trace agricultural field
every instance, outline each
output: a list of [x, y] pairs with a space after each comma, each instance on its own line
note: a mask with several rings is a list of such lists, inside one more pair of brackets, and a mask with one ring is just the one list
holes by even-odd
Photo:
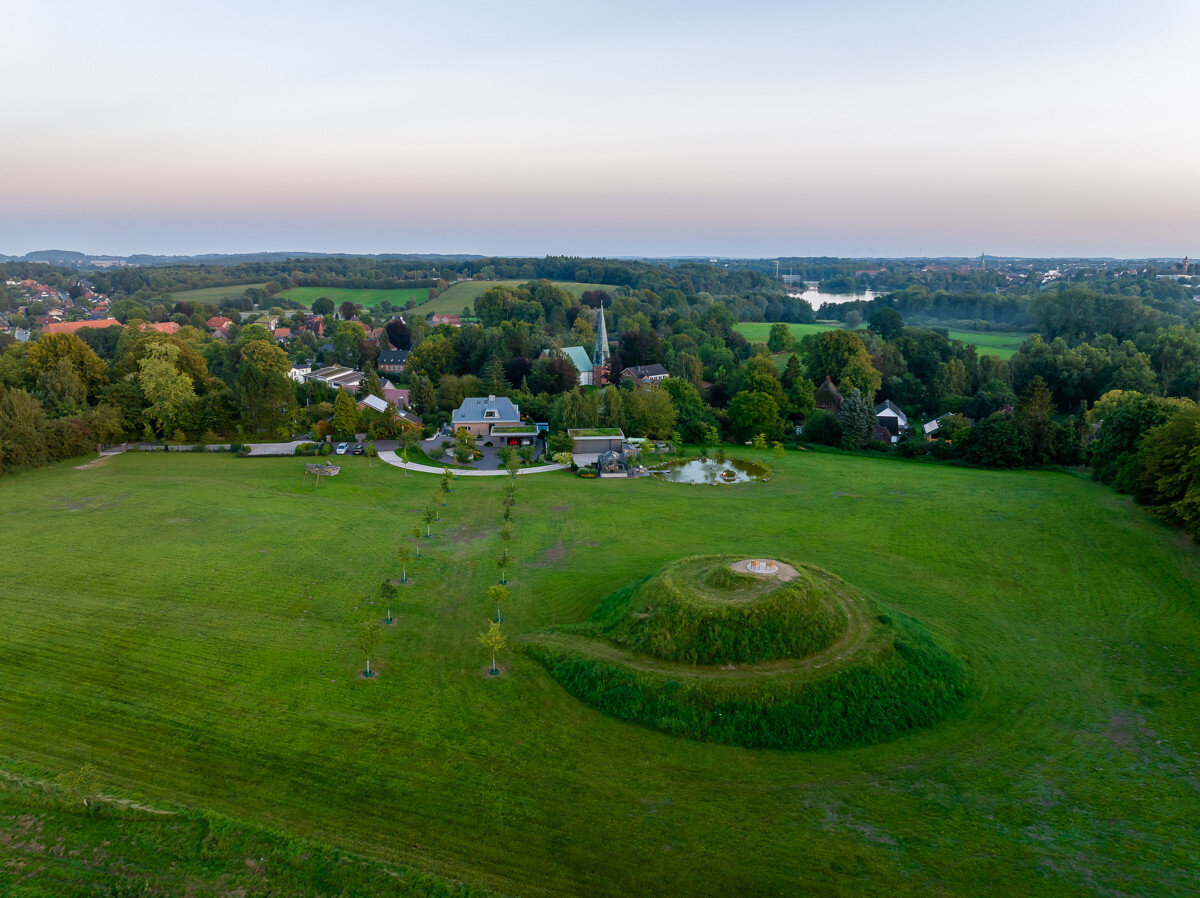
[[[490, 656], [477, 639], [495, 613], [484, 592], [495, 581], [505, 478], [460, 478], [400, 592], [367, 680], [358, 639], [365, 621], [385, 618], [379, 584], [400, 574], [395, 552], [434, 493], [437, 479], [349, 456], [318, 491], [303, 482], [303, 459], [130, 453], [81, 470], [72, 461], [0, 480], [0, 523], [7, 547], [0, 560], [0, 869], [52, 871], [55, 893], [84, 894], [118, 869], [164, 893], [353, 894], [413, 884], [413, 894], [465, 894], [467, 887], [514, 895], [981, 894], [1001, 884], [1011, 895], [1182, 894], [1200, 891], [1200, 552], [1110, 489], [1062, 473], [978, 470], [827, 452], [790, 452], [782, 459], [738, 449], [775, 470], [769, 481], [722, 486], [582, 479], [563, 472], [518, 478], [500, 677], [487, 676]], [[886, 613], [915, 619], [967, 666], [968, 694], [946, 719], [879, 742], [805, 751], [754, 749], [685, 737], [612, 717], [574, 697], [529, 653], [546, 634], [590, 620], [602, 600], [695, 556], [774, 557], [822, 569]], [[64, 810], [41, 785], [88, 765], [105, 793], [133, 803], [121, 814]], [[41, 895], [37, 884], [8, 874], [23, 895]]]
[[[980, 354], [993, 355], [1005, 359], [1010, 359], [1031, 334], [1017, 331], [995, 332], [984, 332], [949, 330], [949, 338], [977, 347]], [[742, 322], [735, 325], [735, 330], [752, 342], [766, 342], [772, 324], [767, 322]], [[798, 339], [809, 334], [840, 327], [840, 324], [804, 323], [789, 323], [788, 327], [794, 337]]]
[[[503, 285], [515, 287], [528, 282], [527, 280], [473, 281], [465, 281], [452, 285], [437, 298], [421, 305], [420, 310], [426, 316], [433, 314], [461, 314], [464, 307], [469, 306], [473, 307], [474, 300], [493, 286]], [[564, 288], [577, 298], [589, 290], [604, 290], [611, 295], [618, 289], [610, 285], [605, 285], [554, 281], [555, 285]]]
[[265, 283], [258, 283], [206, 288], [188, 291], [174, 292], [170, 294], [172, 301], [181, 301], [185, 300], [205, 303], [218, 304], [225, 299], [233, 299], [241, 297], [247, 289], [265, 287]]
[[328, 297], [338, 306], [347, 300], [368, 308], [377, 308], [386, 299], [398, 308], [402, 308], [411, 297], [418, 305], [425, 301], [429, 292], [427, 288], [379, 289], [361, 289], [326, 287], [297, 287], [281, 292], [280, 296], [310, 307], [313, 301], [321, 297]]

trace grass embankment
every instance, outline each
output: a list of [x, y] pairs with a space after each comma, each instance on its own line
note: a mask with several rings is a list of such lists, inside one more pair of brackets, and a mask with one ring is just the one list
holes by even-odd
[[[963, 343], [976, 346], [979, 354], [996, 356], [1005, 359], [1011, 358], [1031, 334], [1026, 332], [1012, 331], [996, 332], [949, 330], [949, 338]], [[772, 323], [764, 322], [742, 322], [735, 325], [735, 330], [751, 342], [766, 343]], [[832, 329], [837, 329], [841, 325], [827, 324], [788, 323], [788, 328], [794, 338], [798, 339], [806, 335]]]
[[408, 868], [383, 863], [211, 813], [189, 809], [156, 808], [121, 799], [100, 798], [67, 793], [51, 780], [0, 774], [0, 865], [6, 898], [44, 898], [49, 895], [145, 896], [154, 895], [185, 895], [201, 898], [236, 895], [405, 895], [435, 898], [466, 898], [493, 894], [425, 875]]
[[[317, 491], [303, 482], [303, 458], [240, 459], [224, 454], [129, 453], [80, 471], [78, 460], [0, 479], [0, 676], [0, 757], [35, 764], [51, 776], [94, 764], [105, 791], [157, 806], [189, 807], [427, 873], [519, 895], [980, 894], [1002, 883], [1014, 895], [1183, 894], [1196, 891], [1200, 809], [1200, 568], [1195, 551], [1124, 498], [1086, 480], [1041, 472], [996, 472], [808, 451], [770, 461], [771, 481], [710, 489], [639, 479], [585, 482], [564, 472], [519, 478], [502, 677], [484, 676], [490, 658], [477, 639], [497, 610], [485, 597], [496, 576], [503, 478], [461, 478], [414, 564], [372, 666], [381, 676], [360, 680], [362, 621], [383, 616], [378, 584], [399, 574], [395, 552], [435, 493], [436, 478], [350, 457]], [[587, 620], [602, 597], [688, 554], [764, 555], [818, 565], [925, 625], [969, 659], [975, 688], [954, 717], [873, 746], [803, 753], [757, 750], [675, 737], [596, 712], [514, 648], [517, 637]], [[324, 886], [280, 891], [315, 895], [357, 891], [336, 867]], [[83, 894], [93, 874], [79, 865], [71, 873]]]
[[[475, 299], [494, 286], [506, 286], [517, 287], [530, 281], [526, 280], [479, 281], [475, 280], [453, 284], [436, 298], [420, 305], [420, 313], [426, 316], [434, 314], [452, 314], [461, 315], [465, 307], [470, 307], [473, 311]], [[566, 290], [577, 298], [585, 292], [593, 290], [601, 290], [613, 295], [618, 288], [608, 285], [553, 281], [555, 285]]]
[[748, 664], [785, 658], [803, 658], [829, 646], [846, 628], [848, 619], [842, 599], [835, 593], [845, 586], [820, 576], [825, 573], [800, 569], [797, 578], [785, 583], [772, 579], [761, 579], [731, 571], [727, 565], [737, 558], [707, 556], [673, 563], [638, 589], [618, 619], [605, 625], [612, 612], [611, 602], [598, 607], [601, 618], [593, 617], [593, 624], [600, 628], [598, 634], [626, 649], [670, 661], [692, 664]]
[[[619, 591], [601, 602], [587, 626], [561, 628], [543, 643], [534, 638], [527, 649], [569, 692], [602, 712], [678, 735], [756, 748], [809, 749], [877, 742], [938, 722], [954, 711], [967, 693], [967, 668], [913, 620], [885, 615], [845, 583], [819, 569], [798, 565], [796, 578], [785, 583], [730, 571], [731, 557], [701, 557], [675, 562], [645, 583]], [[656, 667], [610, 652], [588, 654], [597, 643], [587, 639], [571, 640], [571, 632], [602, 638], [622, 650], [681, 665]], [[700, 676], [682, 665], [722, 665]], [[750, 667], [733, 673], [733, 665]]]
[[349, 301], [370, 309], [378, 308], [384, 300], [390, 301], [395, 308], [402, 309], [408, 300], [412, 299], [419, 305], [427, 299], [429, 292], [428, 288], [374, 289], [363, 289], [328, 287], [297, 287], [282, 292], [277, 295], [309, 307], [318, 298], [325, 297], [333, 301], [336, 307], [344, 302]]
[[881, 615], [882, 628], [863, 648], [833, 670], [784, 672], [772, 677], [713, 677], [690, 679], [645, 672], [577, 651], [532, 643], [527, 649], [569, 692], [591, 706], [618, 719], [640, 723], [677, 736], [756, 748], [805, 750], [877, 743], [937, 723], [956, 711], [968, 693], [967, 669], [914, 620]]

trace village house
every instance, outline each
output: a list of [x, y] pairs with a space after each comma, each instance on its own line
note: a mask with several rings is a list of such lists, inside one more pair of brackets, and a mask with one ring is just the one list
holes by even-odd
[[312, 365], [311, 361], [293, 362], [292, 367], [287, 375], [293, 380], [299, 383], [303, 383], [307, 375], [311, 373], [312, 369]]
[[399, 374], [404, 372], [406, 361], [410, 353], [408, 350], [387, 349], [380, 352], [376, 365], [376, 369], [381, 372], [391, 374]]
[[383, 388], [384, 398], [393, 404], [399, 410], [407, 409], [409, 405], [409, 389], [397, 388], [386, 383]]
[[73, 334], [82, 329], [91, 328], [122, 327], [123, 325], [117, 319], [107, 319], [91, 320], [72, 322], [56, 322], [48, 323], [43, 330], [46, 334], [64, 333]]
[[875, 412], [877, 424], [874, 437], [878, 441], [892, 444], [897, 443], [908, 429], [908, 418], [902, 410], [888, 399], [876, 407]]
[[653, 365], [628, 367], [621, 371], [621, 380], [632, 380], [642, 386], [659, 383], [669, 377], [669, 373], [665, 367], [660, 364], [651, 364]]
[[456, 327], [461, 327], [461, 316], [452, 314], [435, 314], [430, 317], [430, 324], [434, 326], [445, 324]]
[[390, 401], [371, 394], [369, 394], [357, 403], [357, 407], [361, 410], [369, 409], [384, 415], [389, 413], [393, 414], [398, 422], [406, 428], [423, 428], [424, 424], [421, 419], [412, 414], [401, 409]]
[[[585, 347], [581, 346], [563, 347], [560, 352], [571, 362], [579, 373], [579, 386], [589, 386], [595, 384], [593, 362]], [[548, 358], [552, 350], [543, 350], [538, 358]]]
[[452, 412], [452, 426], [455, 431], [464, 427], [477, 437], [491, 437], [493, 427], [520, 425], [519, 407], [506, 397], [490, 395], [485, 398], [475, 397], [465, 398], [460, 407]]
[[825, 411], [835, 414], [841, 410], [844, 399], [828, 375], [815, 391], [814, 398], [816, 408]]
[[362, 372], [343, 366], [336, 365], [325, 367], [311, 372], [304, 376], [305, 382], [320, 382], [335, 388], [356, 391], [366, 377]]

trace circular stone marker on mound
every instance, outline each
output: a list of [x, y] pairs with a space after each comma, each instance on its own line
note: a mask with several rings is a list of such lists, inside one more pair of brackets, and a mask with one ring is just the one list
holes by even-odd
[[562, 627], [528, 637], [525, 650], [575, 697], [611, 716], [689, 738], [760, 748], [803, 750], [880, 742], [937, 723], [954, 712], [969, 691], [968, 666], [915, 620], [886, 609], [828, 571], [806, 564], [790, 564], [778, 559], [699, 556], [673, 562], [651, 577], [604, 597], [587, 623]]
[[736, 573], [742, 573], [765, 577], [772, 577], [785, 582], [795, 579], [799, 574], [796, 568], [788, 564], [769, 559], [746, 559], [730, 563], [730, 569]]

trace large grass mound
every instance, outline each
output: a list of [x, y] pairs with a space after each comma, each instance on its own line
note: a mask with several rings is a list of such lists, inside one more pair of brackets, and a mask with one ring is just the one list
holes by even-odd
[[886, 611], [828, 572], [808, 565], [796, 565], [794, 578], [786, 581], [731, 571], [729, 557], [709, 556], [685, 559], [667, 566], [658, 575], [605, 597], [585, 625], [558, 628], [531, 642], [527, 649], [572, 695], [615, 718], [638, 722], [674, 735], [749, 747], [802, 750], [881, 742], [912, 730], [933, 725], [952, 713], [968, 692], [967, 666], [913, 619]]
[[850, 589], [828, 573], [808, 566], [797, 566], [797, 576], [787, 581], [737, 572], [729, 567], [734, 557], [704, 556], [677, 561], [640, 586], [629, 601], [604, 605], [596, 622], [598, 632], [620, 646], [668, 661], [695, 664], [747, 664], [787, 658], [803, 658], [828, 647], [846, 630], [848, 619], [841, 596]]

